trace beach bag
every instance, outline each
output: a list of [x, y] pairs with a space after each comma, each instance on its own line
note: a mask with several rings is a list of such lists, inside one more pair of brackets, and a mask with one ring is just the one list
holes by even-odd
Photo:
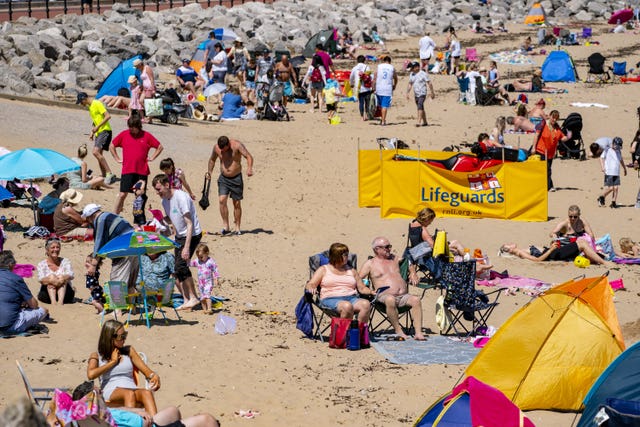
[[295, 309], [296, 319], [296, 328], [303, 332], [307, 337], [311, 338], [313, 335], [313, 309], [311, 304], [309, 301], [312, 297], [309, 298], [306, 294], [312, 295], [306, 291], [305, 294], [300, 300]]
[[310, 79], [311, 82], [319, 82], [323, 81], [322, 76], [322, 74], [319, 68], [317, 67], [315, 68], [314, 68], [311, 74]]
[[163, 102], [161, 98], [152, 98], [150, 99], [144, 99], [144, 105], [145, 115], [149, 117], [158, 116], [163, 116]]
[[55, 388], [53, 399], [50, 403], [50, 409], [57, 419], [61, 426], [70, 426], [74, 422], [79, 422], [78, 425], [110, 426], [114, 427], [117, 425], [114, 420], [101, 394], [95, 390], [78, 400], [74, 401], [71, 395], [64, 391]]
[[439, 230], [437, 231], [433, 249], [433, 257], [444, 256], [451, 259], [451, 255], [449, 250], [449, 246], [447, 240], [446, 231]]
[[362, 349], [369, 348], [370, 346], [369, 328], [368, 323], [359, 322], [360, 345], [361, 350]]
[[372, 78], [371, 73], [370, 71], [366, 71], [362, 73], [360, 73], [360, 80], [363, 88], [369, 89], [372, 88]]
[[440, 333], [444, 333], [448, 331], [450, 327], [451, 323], [452, 316], [450, 311], [445, 305], [445, 295], [440, 295], [436, 301], [435, 314], [436, 319], [436, 323], [439, 329]]
[[210, 180], [205, 177], [202, 193], [202, 196], [198, 203], [203, 210], [205, 210], [208, 208], [210, 204], [209, 200]]
[[349, 327], [350, 327], [351, 319], [345, 318], [332, 317], [331, 320], [329, 347], [334, 348], [342, 349], [346, 348], [347, 334]]

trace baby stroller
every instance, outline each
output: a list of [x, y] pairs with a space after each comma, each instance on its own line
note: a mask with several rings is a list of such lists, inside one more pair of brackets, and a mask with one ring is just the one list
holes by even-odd
[[182, 103], [181, 97], [174, 88], [168, 88], [160, 92], [156, 95], [162, 99], [163, 107], [163, 114], [159, 118], [163, 123], [178, 124], [178, 116], [184, 116], [188, 108], [186, 104]]
[[583, 126], [582, 116], [578, 113], [575, 112], [568, 115], [564, 120], [561, 129], [566, 136], [571, 131], [571, 138], [566, 141], [560, 141], [558, 145], [557, 154], [560, 157], [564, 159], [573, 159], [586, 160], [586, 154], [581, 133]]
[[258, 111], [261, 112], [260, 119], [264, 119], [274, 121], [290, 120], [289, 114], [283, 104], [284, 94], [284, 86], [281, 82], [276, 80], [267, 89], [266, 87], [257, 89], [258, 99]]

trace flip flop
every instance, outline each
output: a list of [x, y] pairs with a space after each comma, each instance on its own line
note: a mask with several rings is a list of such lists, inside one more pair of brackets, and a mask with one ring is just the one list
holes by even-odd
[[403, 337], [399, 336], [389, 336], [391, 337], [386, 337], [386, 341], [404, 341], [407, 340]]

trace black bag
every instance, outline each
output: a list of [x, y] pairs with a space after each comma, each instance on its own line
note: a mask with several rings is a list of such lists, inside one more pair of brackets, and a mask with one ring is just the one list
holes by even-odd
[[[74, 303], [75, 299], [75, 291], [73, 287], [67, 283], [65, 296], [62, 304], [69, 304]], [[42, 302], [46, 304], [51, 304], [51, 300], [49, 295], [47, 291], [47, 286], [42, 284], [38, 294], [37, 299]]]
[[198, 203], [203, 210], [205, 210], [209, 207], [210, 203], [209, 201], [210, 179], [205, 178], [202, 192], [202, 196]]

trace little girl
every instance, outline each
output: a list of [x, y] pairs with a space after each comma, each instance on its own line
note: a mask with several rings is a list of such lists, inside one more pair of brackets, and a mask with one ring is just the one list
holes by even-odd
[[130, 94], [129, 115], [129, 119], [132, 115], [137, 114], [141, 118], [144, 116], [143, 111], [144, 109], [140, 101], [140, 97], [142, 89], [135, 75], [131, 75], [128, 79], [128, 83], [130, 84]]
[[630, 238], [624, 237], [619, 240], [619, 243], [622, 254], [622, 257], [640, 257], [640, 245], [636, 243]]
[[[95, 260], [90, 253], [85, 260], [86, 274], [86, 288], [90, 290], [91, 294], [91, 304], [96, 308], [98, 315], [103, 311], [106, 300], [103, 294], [103, 289], [100, 285], [99, 278], [100, 274], [99, 269], [102, 263], [102, 259]], [[93, 274], [88, 273], [93, 269]]]
[[209, 249], [206, 244], [200, 243], [196, 248], [195, 253], [197, 257], [197, 260], [192, 260], [190, 264], [191, 267], [197, 267], [198, 285], [200, 292], [200, 296], [202, 307], [206, 314], [213, 314], [211, 298], [212, 294], [212, 290], [214, 286], [219, 286], [218, 282], [219, 274], [217, 264], [213, 259], [209, 257]]
[[171, 188], [180, 189], [186, 191], [194, 201], [196, 197], [192, 191], [187, 181], [184, 173], [182, 169], [176, 168], [174, 163], [171, 158], [166, 158], [161, 161], [159, 166], [162, 171], [167, 175]]

